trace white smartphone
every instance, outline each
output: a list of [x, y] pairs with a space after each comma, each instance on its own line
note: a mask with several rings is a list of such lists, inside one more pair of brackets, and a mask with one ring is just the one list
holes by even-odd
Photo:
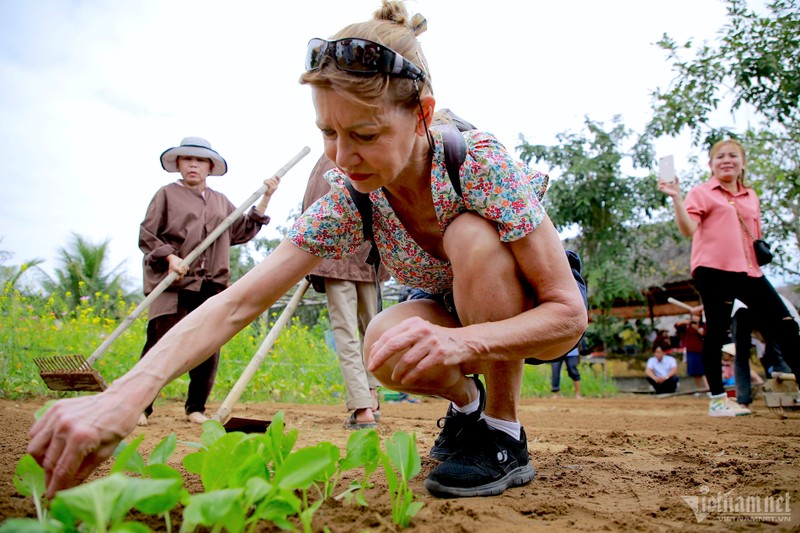
[[659, 175], [658, 179], [666, 183], [671, 183], [675, 182], [676, 178], [675, 170], [674, 165], [674, 159], [672, 155], [668, 155], [660, 158], [659, 165]]

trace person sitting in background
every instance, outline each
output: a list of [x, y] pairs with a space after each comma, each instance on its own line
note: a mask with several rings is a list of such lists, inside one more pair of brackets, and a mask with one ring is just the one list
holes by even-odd
[[679, 379], [677, 376], [677, 361], [670, 355], [666, 355], [661, 345], [657, 344], [653, 349], [654, 355], [648, 359], [645, 372], [647, 381], [653, 388], [657, 394], [673, 393], [677, 390]]

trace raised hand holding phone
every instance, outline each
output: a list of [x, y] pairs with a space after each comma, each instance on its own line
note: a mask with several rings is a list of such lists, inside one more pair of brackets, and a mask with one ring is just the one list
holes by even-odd
[[673, 183], [676, 181], [676, 177], [674, 163], [674, 158], [671, 154], [660, 158], [659, 163], [659, 169], [658, 180], [667, 183]]

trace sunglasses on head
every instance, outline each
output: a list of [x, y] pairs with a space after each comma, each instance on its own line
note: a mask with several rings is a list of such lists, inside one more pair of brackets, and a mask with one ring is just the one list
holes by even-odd
[[421, 69], [398, 53], [387, 47], [369, 40], [358, 38], [347, 38], [331, 41], [318, 38], [309, 40], [305, 66], [307, 71], [313, 71], [319, 69], [327, 56], [331, 57], [339, 69], [349, 72], [371, 74], [386, 74], [416, 80], [423, 80], [426, 76]]

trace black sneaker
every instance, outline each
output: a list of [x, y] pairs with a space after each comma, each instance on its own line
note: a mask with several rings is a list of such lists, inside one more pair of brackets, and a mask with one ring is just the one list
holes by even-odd
[[525, 485], [534, 479], [535, 473], [530, 461], [525, 430], [521, 429], [520, 442], [504, 432], [490, 428], [482, 418], [471, 430], [469, 442], [465, 448], [454, 453], [450, 458], [436, 466], [430, 473], [424, 484], [426, 489], [437, 497], [469, 497], [498, 495], [510, 487]]
[[467, 434], [467, 430], [478, 421], [485, 407], [486, 395], [484, 386], [476, 374], [471, 377], [479, 390], [479, 406], [476, 412], [468, 414], [460, 413], [453, 408], [452, 403], [448, 408], [446, 415], [437, 421], [437, 426], [442, 429], [429, 453], [429, 457], [438, 461], [443, 461], [449, 458], [452, 454], [463, 446], [461, 442]]

